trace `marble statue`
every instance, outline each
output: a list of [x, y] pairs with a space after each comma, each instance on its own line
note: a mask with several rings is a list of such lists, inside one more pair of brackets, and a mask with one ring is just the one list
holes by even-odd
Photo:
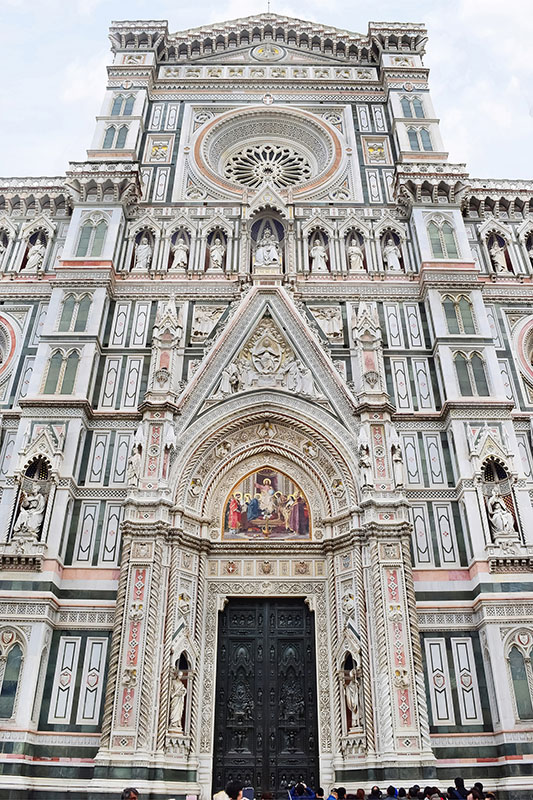
[[34, 245], [29, 248], [27, 262], [26, 260], [25, 271], [29, 272], [38, 271], [42, 268], [46, 248], [44, 244], [41, 240], [37, 240]]
[[506, 247], [499, 245], [497, 240], [495, 239], [489, 251], [490, 257], [495, 270], [498, 273], [504, 273], [508, 272], [506, 257]]
[[357, 671], [355, 668], [349, 671], [349, 681], [345, 686], [345, 694], [347, 706], [351, 713], [351, 721], [350, 730], [360, 728], [361, 724], [360, 699], [360, 679]]
[[369, 445], [363, 441], [359, 446], [358, 457], [359, 455], [359, 466], [361, 485], [364, 487], [373, 486], [373, 475], [372, 464]]
[[40, 530], [44, 517], [46, 505], [46, 500], [39, 486], [35, 486], [29, 494], [23, 493], [23, 497], [15, 524], [13, 530], [13, 534], [22, 533], [27, 533], [37, 537]]
[[232, 363], [225, 367], [222, 372], [220, 385], [218, 393], [223, 396], [237, 392], [240, 384], [240, 380], [239, 369], [235, 363]]
[[312, 260], [311, 267], [312, 272], [323, 273], [328, 271], [327, 260], [328, 260], [326, 248], [321, 241], [317, 239], [312, 247], [310, 252]]
[[141, 455], [137, 447], [135, 445], [129, 457], [127, 468], [127, 484], [131, 487], [138, 487], [141, 471]]
[[516, 534], [514, 517], [507, 507], [502, 496], [498, 494], [497, 489], [494, 487], [490, 496], [487, 502], [487, 506], [490, 525], [492, 530], [495, 535], [512, 535]]
[[183, 237], [180, 237], [172, 248], [173, 258], [171, 265], [170, 270], [186, 270], [188, 263], [188, 255], [189, 249]]
[[395, 488], [403, 488], [404, 484], [404, 469], [402, 448], [399, 441], [397, 441], [392, 443], [391, 448], [391, 453], [393, 476]]
[[363, 250], [357, 241], [353, 239], [347, 251], [349, 263], [349, 267], [351, 271], [365, 271]]
[[279, 243], [271, 231], [267, 228], [258, 243], [255, 251], [254, 266], [281, 266], [281, 261], [280, 248]]
[[147, 270], [150, 266], [152, 258], [152, 248], [147, 237], [143, 236], [139, 244], [136, 245], [134, 270]]
[[226, 249], [218, 236], [209, 248], [209, 268], [215, 270], [222, 270]]
[[400, 258], [401, 258], [401, 250], [390, 236], [386, 242], [383, 249], [383, 256], [386, 267], [392, 271], [401, 271], [402, 269]]
[[187, 691], [187, 689], [182, 680], [183, 674], [181, 671], [175, 671], [171, 680], [171, 693], [170, 704], [169, 727], [174, 730], [182, 731], [182, 719]]

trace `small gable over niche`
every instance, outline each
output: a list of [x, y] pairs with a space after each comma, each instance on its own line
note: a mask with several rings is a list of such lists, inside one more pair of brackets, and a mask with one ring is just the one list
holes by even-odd
[[285, 540], [308, 540], [311, 536], [311, 524], [309, 503], [302, 489], [288, 476], [273, 468], [266, 466], [242, 478], [231, 492], [225, 504], [222, 522], [222, 538], [233, 540], [252, 540], [256, 539]]

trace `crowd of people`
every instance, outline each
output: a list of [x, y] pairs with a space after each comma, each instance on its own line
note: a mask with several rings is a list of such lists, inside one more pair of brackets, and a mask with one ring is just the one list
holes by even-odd
[[[482, 783], [478, 782], [474, 783], [472, 787], [467, 789], [463, 778], [457, 776], [454, 780], [454, 785], [449, 787], [444, 791], [435, 786], [428, 785], [424, 787], [416, 784], [408, 788], [389, 785], [386, 790], [381, 790], [378, 785], [373, 785], [368, 795], [363, 788], [357, 789], [356, 793], [347, 793], [345, 787], [332, 788], [326, 800], [387, 800], [387, 798], [406, 798], [406, 800], [496, 800], [495, 794], [485, 791]], [[325, 800], [324, 790], [320, 787], [314, 790], [302, 783], [298, 783], [289, 790], [290, 800]]]
[[[361, 788], [357, 789], [356, 793], [347, 793], [344, 787], [332, 788], [327, 798], [321, 786], [314, 790], [303, 783], [297, 783], [288, 790], [290, 800], [387, 800], [387, 798], [406, 798], [406, 800], [497, 800], [493, 792], [485, 791], [482, 782], [475, 782], [471, 788], [465, 788], [464, 778], [458, 777], [454, 779], [454, 785], [449, 787], [444, 791], [435, 786], [428, 785], [423, 788], [416, 784], [407, 789], [403, 787], [388, 786], [383, 792], [377, 785], [373, 786], [368, 794]], [[254, 795], [251, 787], [244, 787], [239, 781], [230, 781], [223, 790], [214, 795], [213, 800], [243, 800], [243, 789], [247, 800]], [[128, 788], [122, 794], [122, 800], [139, 800], [139, 794], [136, 789]], [[263, 793], [260, 800], [272, 800], [272, 793]]]

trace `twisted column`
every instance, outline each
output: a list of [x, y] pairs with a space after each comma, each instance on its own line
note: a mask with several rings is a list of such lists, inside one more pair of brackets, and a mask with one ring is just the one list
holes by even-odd
[[357, 599], [360, 624], [359, 629], [361, 648], [364, 708], [365, 728], [367, 751], [374, 751], [376, 747], [374, 725], [373, 707], [371, 685], [371, 670], [369, 653], [368, 623], [362, 552], [362, 546], [359, 542], [353, 552], [356, 579]]
[[126, 599], [129, 571], [130, 557], [132, 540], [130, 535], [125, 535], [122, 542], [122, 551], [120, 572], [112, 634], [107, 682], [101, 740], [101, 747], [109, 747], [116, 693], [119, 689], [118, 682], [118, 670], [120, 658], [122, 631], [125, 626]]

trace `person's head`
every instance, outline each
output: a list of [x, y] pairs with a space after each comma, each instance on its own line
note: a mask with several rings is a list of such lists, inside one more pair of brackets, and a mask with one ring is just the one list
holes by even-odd
[[424, 786], [424, 797], [430, 797], [432, 792], [432, 790], [430, 786], [428, 784], [425, 788]]
[[464, 779], [461, 777], [457, 777], [454, 779], [455, 787], [458, 789], [464, 789]]
[[295, 785], [294, 789], [295, 793], [297, 796], [301, 796], [305, 795], [306, 791], [306, 786], [302, 783], [300, 782]]
[[483, 784], [480, 782], [475, 782], [473, 788], [477, 789], [479, 792], [483, 794]]
[[346, 791], [345, 787], [340, 786], [342, 787], [338, 787], [337, 792], [337, 794], [338, 800], [344, 800], [344, 799], [346, 795]]
[[398, 797], [401, 798], [402, 798], [407, 796], [407, 792], [405, 788], [404, 787], [400, 787], [398, 790]]
[[357, 788], [356, 796], [357, 800], [365, 800], [365, 793], [364, 789], [360, 788], [358, 790]]
[[457, 797], [455, 790], [455, 787], [451, 786], [449, 786], [447, 790], [447, 797], [453, 800]]
[[315, 792], [316, 797], [319, 798], [323, 798], [324, 796], [324, 790], [322, 787], [318, 787]]
[[472, 788], [468, 794], [467, 796], [467, 800], [484, 800], [484, 794], [477, 789], [476, 788]]
[[121, 796], [121, 800], [138, 800], [139, 796], [139, 792], [136, 788], [130, 787], [126, 787], [122, 792]]
[[371, 789], [371, 791], [369, 797], [376, 798], [380, 798], [381, 796], [381, 792], [378, 786], [374, 785]]
[[394, 786], [393, 785], [389, 785], [387, 788], [387, 797], [396, 797], [396, 791]]
[[227, 783], [225, 790], [226, 793], [231, 800], [241, 800], [242, 796], [242, 791], [243, 785], [238, 781], [234, 780]]
[[432, 788], [431, 786], [431, 792], [430, 797], [435, 797], [435, 796], [440, 798], [440, 793], [438, 787], [433, 786]]

